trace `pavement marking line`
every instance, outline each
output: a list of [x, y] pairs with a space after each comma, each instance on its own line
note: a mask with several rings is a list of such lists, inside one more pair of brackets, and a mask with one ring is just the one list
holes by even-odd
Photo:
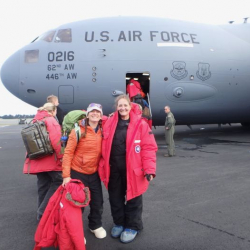
[[198, 221], [193, 220], [180, 216], [177, 215], [178, 218], [182, 218], [183, 219], [199, 225], [206, 227], [210, 229], [212, 229], [228, 235], [231, 236], [235, 237], [241, 240], [243, 240], [249, 242], [250, 242], [250, 240], [247, 239], [243, 237], [238, 236], [234, 234], [218, 228], [211, 226], [207, 224], [202, 223]]
[[197, 150], [200, 152], [208, 153], [213, 154], [220, 154], [217, 152], [212, 152], [201, 150]]

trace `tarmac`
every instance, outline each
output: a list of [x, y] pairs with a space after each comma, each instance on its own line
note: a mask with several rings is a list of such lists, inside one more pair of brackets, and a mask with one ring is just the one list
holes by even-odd
[[[244, 128], [238, 123], [231, 126], [223, 124], [220, 128], [216, 125], [195, 125], [191, 131], [187, 126], [176, 126], [175, 142], [176, 146], [176, 156], [169, 158], [163, 156], [166, 151], [164, 139], [164, 127], [153, 129], [159, 148], [157, 154], [157, 170], [156, 177], [150, 184], [148, 191], [143, 195], [144, 203], [143, 218], [144, 228], [132, 243], [126, 244], [121, 243], [118, 239], [111, 238], [110, 231], [113, 225], [111, 216], [107, 190], [103, 186], [104, 200], [103, 227], [107, 230], [107, 237], [101, 240], [95, 238], [88, 228], [87, 216], [89, 211], [87, 206], [83, 216], [85, 236], [87, 241], [86, 250], [133, 250], [143, 250], [147, 249], [158, 250], [244, 250], [250, 249], [250, 197], [249, 193], [250, 187], [250, 130]], [[36, 176], [22, 174], [22, 170], [25, 156], [25, 150], [20, 134], [21, 128], [25, 125], [9, 124], [3, 124], [0, 120], [0, 187], [0, 250], [32, 250], [34, 246], [34, 235], [37, 225], [36, 217], [37, 201]]]

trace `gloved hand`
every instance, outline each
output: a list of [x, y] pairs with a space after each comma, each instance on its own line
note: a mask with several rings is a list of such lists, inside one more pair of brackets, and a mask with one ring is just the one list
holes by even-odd
[[150, 183], [151, 180], [151, 176], [153, 175], [149, 174], [146, 174], [145, 177]]

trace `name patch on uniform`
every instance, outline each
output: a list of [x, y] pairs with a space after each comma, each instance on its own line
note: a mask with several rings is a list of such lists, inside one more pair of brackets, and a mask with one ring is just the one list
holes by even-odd
[[141, 149], [142, 148], [138, 145], [136, 146], [135, 147], [135, 151], [136, 153], [140, 153]]
[[140, 140], [135, 140], [134, 143], [140, 143], [142, 141]]

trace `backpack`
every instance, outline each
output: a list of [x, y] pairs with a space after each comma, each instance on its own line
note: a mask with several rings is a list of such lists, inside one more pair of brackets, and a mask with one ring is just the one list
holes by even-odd
[[61, 138], [61, 148], [63, 153], [67, 143], [68, 137], [72, 129], [75, 129], [76, 136], [77, 140], [77, 144], [79, 142], [81, 135], [81, 131], [78, 121], [84, 119], [86, 116], [86, 111], [80, 110], [75, 110], [71, 111], [64, 117], [62, 125], [62, 129], [63, 135]]
[[143, 111], [145, 107], [145, 104], [144, 104], [142, 96], [140, 94], [136, 94], [138, 95], [134, 96], [134, 101], [132, 102], [139, 104], [142, 108]]
[[21, 130], [21, 134], [27, 153], [27, 158], [31, 159], [32, 160], [37, 159], [53, 154], [54, 151], [49, 138], [49, 134], [46, 128], [46, 125], [44, 121], [37, 120], [33, 123], [30, 122], [28, 125]]

